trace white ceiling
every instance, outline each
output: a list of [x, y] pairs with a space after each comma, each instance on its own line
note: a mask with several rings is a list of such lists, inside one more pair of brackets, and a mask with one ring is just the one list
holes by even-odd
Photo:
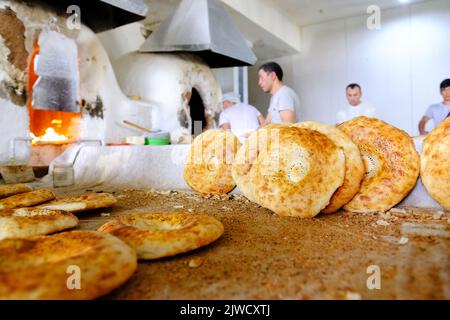
[[[294, 24], [300, 27], [336, 19], [359, 15], [366, 15], [368, 6], [373, 5], [378, 5], [382, 10], [399, 6], [404, 6], [409, 4], [428, 0], [410, 0], [407, 4], [399, 2], [401, 0], [260, 0], [277, 10]], [[253, 43], [253, 50], [259, 59], [263, 60], [287, 55], [296, 54], [295, 50], [280, 39], [251, 22], [245, 17], [226, 7], [228, 11], [233, 17], [238, 27], [247, 39]], [[157, 26], [173, 12], [181, 0], [145, 0], [149, 7], [149, 13], [143, 24], [150, 30], [154, 30]]]
[[365, 15], [369, 5], [378, 5], [382, 10], [395, 7], [423, 1], [424, 0], [410, 0], [405, 4], [398, 0], [265, 0], [272, 2], [274, 7], [278, 7], [281, 12], [299, 26], [303, 26], [346, 17], [358, 15]]
[[[299, 26], [303, 26], [356, 15], [365, 15], [369, 5], [378, 5], [382, 10], [399, 6], [402, 6], [427, 0], [408, 0], [408, 3], [403, 3], [399, 0], [260, 0], [271, 3], [272, 6], [277, 9], [290, 20]], [[180, 0], [145, 0], [149, 6], [149, 16], [146, 20], [155, 21], [162, 20], [170, 14], [180, 2]]]

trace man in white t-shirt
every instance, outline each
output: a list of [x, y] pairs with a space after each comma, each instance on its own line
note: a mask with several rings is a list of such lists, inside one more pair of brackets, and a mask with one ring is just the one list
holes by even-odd
[[435, 127], [441, 122], [445, 120], [446, 118], [450, 116], [450, 79], [446, 79], [441, 82], [440, 87], [440, 92], [443, 98], [443, 102], [430, 105], [426, 111], [425, 115], [424, 115], [419, 123], [419, 131], [421, 135], [427, 134], [425, 127], [426, 123], [431, 119], [432, 119]]
[[260, 125], [264, 123], [264, 119], [260, 112], [254, 107], [248, 104], [242, 103], [241, 104], [239, 95], [233, 92], [223, 94], [223, 105], [224, 111], [221, 112], [219, 119], [219, 125], [222, 129], [231, 131], [243, 143], [250, 133], [258, 129]]
[[355, 117], [361, 116], [374, 117], [376, 116], [376, 110], [371, 104], [361, 101], [362, 91], [360, 85], [356, 83], [351, 83], [346, 88], [346, 96], [349, 104], [342, 109], [339, 110], [336, 116], [336, 120], [337, 124], [350, 120]]
[[265, 124], [276, 123], [296, 123], [296, 111], [299, 106], [299, 99], [296, 93], [290, 88], [283, 84], [283, 72], [281, 67], [275, 62], [269, 62], [259, 67], [258, 72], [259, 79], [258, 83], [263, 91], [272, 95], [267, 116], [265, 120]]

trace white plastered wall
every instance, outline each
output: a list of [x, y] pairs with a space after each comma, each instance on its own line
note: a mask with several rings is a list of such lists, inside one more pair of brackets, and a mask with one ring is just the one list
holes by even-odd
[[190, 142], [191, 136], [190, 118], [188, 106], [193, 88], [197, 90], [200, 95], [205, 108], [205, 115], [211, 119], [210, 127], [215, 127], [219, 113], [222, 109], [221, 100], [222, 91], [211, 70], [203, 61], [194, 55], [186, 53], [143, 53], [133, 52], [124, 55], [115, 61], [114, 68], [121, 88], [128, 96], [139, 96], [142, 102], [150, 105], [152, 109], [151, 124], [145, 127], [170, 132], [172, 143], [183, 143]]
[[[314, 120], [335, 123], [335, 115], [339, 108], [346, 104], [345, 87], [348, 83], [357, 82], [363, 86], [363, 99], [374, 104], [380, 118], [414, 135], [418, 134], [417, 124], [428, 106], [441, 100], [439, 92], [439, 83], [446, 78], [450, 78], [450, 44], [448, 40], [450, 32], [450, 0], [433, 0], [381, 11], [381, 30], [371, 30], [367, 28], [367, 16], [364, 11], [361, 15], [313, 25], [302, 28], [302, 54], [274, 60], [280, 63], [284, 69], [286, 84], [292, 87], [300, 96], [301, 106], [297, 113], [298, 120]], [[249, 88], [250, 102], [266, 113], [270, 97], [262, 92], [257, 84], [257, 66], [249, 70]], [[427, 128], [431, 129], [434, 125], [430, 122]]]

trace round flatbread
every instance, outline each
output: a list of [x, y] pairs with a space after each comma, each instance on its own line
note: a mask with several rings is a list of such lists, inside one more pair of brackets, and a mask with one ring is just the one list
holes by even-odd
[[236, 187], [231, 175], [231, 170], [234, 157], [240, 145], [238, 138], [231, 133], [223, 130], [208, 130], [195, 138], [190, 149], [184, 171], [184, 178], [187, 184], [194, 190], [199, 193], [204, 195], [213, 194], [226, 194]]
[[242, 193], [250, 200], [283, 216], [313, 217], [326, 207], [335, 191], [344, 183], [345, 160], [343, 151], [324, 135], [314, 130], [282, 125], [271, 125], [260, 129], [251, 135], [238, 152], [233, 165], [233, 177]]
[[188, 213], [149, 213], [145, 212], [121, 216], [116, 220], [111, 221], [105, 224], [97, 230], [109, 233], [121, 239], [136, 250], [139, 259], [156, 259], [174, 255], [190, 251], [209, 244], [218, 239], [223, 233], [224, 229], [222, 223], [213, 217], [204, 214]]
[[428, 134], [423, 143], [421, 161], [421, 179], [426, 189], [432, 198], [438, 202], [441, 206], [450, 211], [450, 117], [449, 117]]
[[333, 143], [344, 151], [345, 159], [345, 173], [344, 182], [341, 187], [339, 187], [333, 195], [328, 205], [321, 211], [324, 213], [333, 213], [337, 211], [352, 199], [360, 189], [361, 182], [365, 174], [365, 168], [358, 148], [348, 136], [340, 130], [334, 126], [319, 122], [309, 121], [305, 122], [297, 123], [293, 126], [314, 130], [326, 135]]
[[52, 210], [32, 208], [22, 208], [18, 209], [0, 210], [0, 240], [11, 238], [23, 238], [38, 235], [44, 235], [76, 227], [80, 223], [76, 216], [69, 212], [58, 210]]
[[110, 235], [93, 231], [71, 231], [48, 236], [38, 236], [25, 239], [9, 239], [0, 241], [0, 299], [93, 299], [108, 293], [122, 284], [133, 274], [137, 267], [136, 253], [121, 240]]
[[0, 200], [0, 210], [7, 209], [11, 209], [25, 207], [29, 207], [33, 206], [55, 199], [55, 195], [51, 191], [44, 189], [40, 189], [33, 191], [19, 194]]
[[341, 124], [337, 127], [348, 135], [359, 148], [366, 168], [366, 174], [361, 185], [360, 192], [343, 208], [348, 211], [359, 212], [385, 212], [400, 202], [410, 191], [415, 186], [419, 173], [419, 157], [411, 137], [405, 132], [385, 122], [378, 119], [361, 116]]
[[0, 199], [19, 194], [32, 191], [33, 189], [29, 186], [25, 184], [7, 184], [3, 185], [0, 185]]
[[106, 193], [92, 193], [79, 196], [69, 197], [65, 197], [54, 200], [43, 204], [37, 207], [42, 209], [61, 210], [69, 211], [74, 213], [79, 212], [92, 210], [109, 207], [113, 205], [117, 202], [116, 198], [112, 194]]

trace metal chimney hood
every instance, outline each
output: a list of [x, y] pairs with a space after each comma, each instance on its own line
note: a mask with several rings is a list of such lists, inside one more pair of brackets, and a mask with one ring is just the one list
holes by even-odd
[[168, 18], [151, 34], [140, 48], [140, 52], [191, 52], [195, 53], [204, 59], [207, 64], [212, 68], [253, 65], [258, 59], [248, 46], [244, 38], [219, 0], [182, 0], [173, 14]]

